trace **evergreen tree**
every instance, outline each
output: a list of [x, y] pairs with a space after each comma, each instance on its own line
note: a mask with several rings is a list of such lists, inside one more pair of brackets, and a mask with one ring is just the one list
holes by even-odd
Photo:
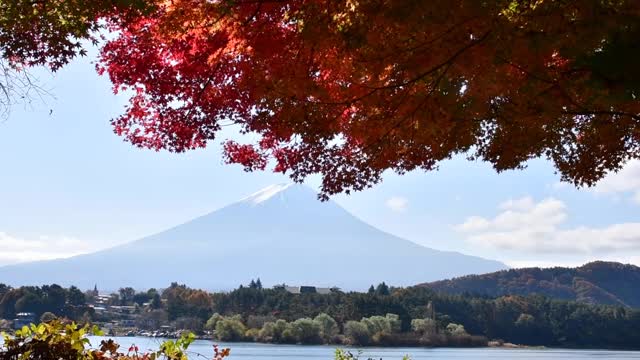
[[160, 294], [156, 292], [156, 293], [153, 294], [151, 300], [150, 305], [152, 309], [159, 309], [162, 307], [162, 303]]
[[375, 290], [375, 294], [378, 295], [388, 295], [390, 294], [389, 287], [384, 283], [386, 282], [383, 282], [379, 284]]
[[77, 306], [79, 305], [83, 305], [86, 303], [86, 299], [85, 294], [76, 287], [72, 286], [68, 289], [67, 294], [67, 302], [71, 305]]

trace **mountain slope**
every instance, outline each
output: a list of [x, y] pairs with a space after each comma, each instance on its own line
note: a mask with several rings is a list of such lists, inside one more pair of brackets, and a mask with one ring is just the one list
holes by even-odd
[[353, 216], [332, 201], [324, 202], [317, 201], [315, 192], [305, 186], [295, 185], [274, 185], [236, 203], [160, 233], [123, 245], [95, 253], [65, 259], [16, 265], [0, 268], [0, 282], [19, 285], [57, 282], [64, 285], [74, 284], [83, 288], [91, 287], [96, 283], [103, 289], [116, 289], [123, 286], [142, 288], [167, 286], [171, 281], [185, 282], [191, 286], [212, 289], [230, 289], [259, 276], [265, 285], [280, 283], [337, 286], [347, 289], [363, 289], [374, 283], [383, 281], [396, 285], [407, 285], [472, 273], [483, 273], [507, 268], [501, 263], [451, 252], [436, 251], [378, 230]]
[[558, 267], [545, 269], [535, 268], [514, 269], [479, 275], [472, 275], [419, 285], [428, 287], [436, 291], [453, 294], [469, 293], [492, 296], [541, 294], [546, 296], [595, 304], [608, 304], [635, 307], [640, 307], [640, 267], [612, 262], [596, 261], [577, 268], [566, 268]]

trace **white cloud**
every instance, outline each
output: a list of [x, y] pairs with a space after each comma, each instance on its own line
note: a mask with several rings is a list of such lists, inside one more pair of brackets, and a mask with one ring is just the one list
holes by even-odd
[[476, 231], [481, 231], [489, 229], [491, 227], [491, 223], [487, 219], [477, 216], [471, 216], [462, 224], [458, 225], [456, 228], [461, 231], [469, 232]]
[[567, 229], [562, 227], [568, 218], [567, 206], [561, 201], [554, 198], [548, 198], [536, 203], [529, 197], [511, 200], [500, 205], [501, 212], [493, 218], [486, 218], [478, 216], [469, 217], [465, 222], [456, 226], [457, 230], [465, 233], [468, 242], [477, 246], [485, 246], [498, 249], [541, 254], [592, 254], [601, 257], [607, 254], [621, 253], [628, 256], [628, 252], [640, 251], [640, 223], [622, 223], [598, 228], [583, 226]]
[[75, 238], [64, 236], [41, 236], [36, 240], [24, 239], [12, 236], [4, 232], [0, 232], [0, 261], [0, 265], [4, 265], [22, 262], [45, 260], [69, 257], [93, 251], [92, 247], [87, 243]]
[[518, 199], [510, 199], [506, 201], [499, 205], [499, 208], [503, 210], [526, 210], [530, 209], [535, 205], [532, 197], [529, 196]]
[[619, 194], [631, 194], [632, 198], [636, 203], [640, 204], [640, 160], [630, 160], [623, 169], [616, 173], [613, 173], [607, 176], [594, 187], [593, 191], [597, 193], [614, 195]]
[[407, 210], [408, 206], [408, 199], [403, 197], [394, 196], [394, 197], [389, 198], [386, 202], [386, 206], [390, 208], [392, 211], [397, 212], [403, 212]]

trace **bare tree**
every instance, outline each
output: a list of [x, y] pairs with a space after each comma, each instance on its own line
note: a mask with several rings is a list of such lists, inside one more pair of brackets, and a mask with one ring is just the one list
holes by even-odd
[[44, 102], [44, 97], [50, 97], [51, 93], [42, 86], [38, 78], [31, 73], [27, 68], [22, 68], [14, 64], [10, 64], [7, 60], [0, 58], [0, 121], [4, 121], [8, 118], [13, 107], [20, 104], [29, 105], [36, 99], [40, 100]]

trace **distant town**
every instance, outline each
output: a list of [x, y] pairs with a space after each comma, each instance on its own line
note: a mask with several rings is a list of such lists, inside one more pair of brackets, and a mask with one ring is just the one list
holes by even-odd
[[[199, 338], [211, 338], [215, 329], [206, 329], [193, 318], [179, 318], [172, 322], [164, 309], [172, 306], [167, 298], [162, 298], [159, 292], [154, 289], [137, 293], [131, 288], [123, 288], [116, 292], [101, 292], [96, 284], [93, 289], [85, 291], [82, 295], [77, 295], [78, 289], [72, 286], [67, 292], [74, 293], [76, 297], [84, 298], [84, 304], [72, 304], [67, 301], [64, 309], [57, 312], [63, 316], [68, 315], [70, 309], [76, 313], [83, 312], [83, 317], [74, 319], [81, 321], [90, 321], [104, 330], [107, 335], [114, 336], [141, 336], [171, 338], [175, 338], [187, 331], [196, 331]], [[39, 313], [29, 311], [16, 313], [14, 319], [0, 319], [0, 330], [17, 330], [34, 323], [49, 320], [58, 316], [50, 311]], [[282, 284], [273, 286], [273, 290], [285, 292], [291, 294], [315, 294], [326, 295], [341, 291], [336, 287], [319, 287], [307, 285], [297, 286], [290, 286]], [[249, 288], [263, 288], [259, 279], [249, 284]], [[58, 289], [58, 285], [44, 286], [41, 290]], [[0, 284], [0, 289], [8, 287]], [[29, 289], [38, 289], [33, 287], [25, 287]]]
[[[100, 293], [96, 285], [94, 289], [87, 292], [88, 307], [92, 309], [97, 318], [111, 320], [97, 323], [110, 335], [117, 336], [143, 336], [169, 338], [176, 338], [186, 331], [192, 331], [194, 319], [190, 319], [186, 323], [183, 319], [172, 324], [165, 324], [162, 318], [149, 318], [140, 309], [159, 308], [153, 302], [155, 298], [151, 294], [151, 299], [140, 304], [134, 301], [134, 305], [120, 305], [122, 292], [106, 293]], [[272, 289], [293, 294], [318, 294], [325, 295], [341, 290], [336, 287], [326, 288], [306, 285], [298, 286], [276, 285]], [[201, 338], [211, 338], [215, 329], [204, 329], [197, 336]], [[167, 306], [168, 300], [160, 298], [161, 308]], [[249, 287], [262, 287], [258, 282], [252, 282]], [[21, 325], [25, 323], [25, 320], [18, 319], [17, 323]], [[200, 325], [196, 325], [195, 329], [200, 329]], [[186, 325], [183, 329], [180, 325]]]

